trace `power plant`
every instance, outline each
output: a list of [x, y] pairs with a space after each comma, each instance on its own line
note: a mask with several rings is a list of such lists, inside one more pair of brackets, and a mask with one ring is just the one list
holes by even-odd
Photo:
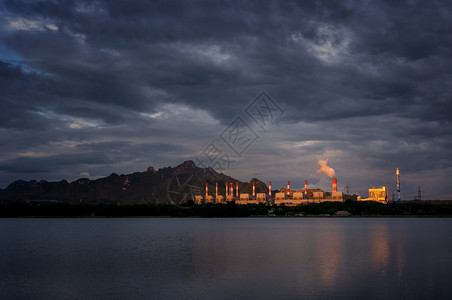
[[271, 189], [271, 181], [269, 181], [268, 190], [268, 194], [264, 192], [256, 192], [256, 186], [254, 180], [252, 183], [252, 191], [251, 195], [247, 193], [239, 193], [239, 184], [237, 181], [234, 194], [234, 183], [226, 183], [225, 188], [225, 193], [224, 197], [218, 193], [218, 183], [215, 184], [215, 195], [209, 195], [209, 188], [207, 182], [205, 186], [205, 196], [196, 195], [194, 200], [196, 204], [209, 203], [224, 203], [233, 201], [237, 204], [260, 204], [258, 203], [292, 206], [310, 203], [318, 203], [328, 201], [343, 201], [343, 193], [338, 191], [337, 190], [337, 179], [333, 177], [332, 184], [332, 192], [327, 194], [327, 193], [317, 191], [312, 193], [312, 197], [308, 194], [307, 185], [307, 180], [305, 180], [305, 186], [303, 190], [290, 190], [290, 181], [287, 181], [287, 188], [283, 188], [278, 192], [273, 193]]
[[[225, 187], [225, 195], [220, 195], [218, 189], [218, 181], [215, 185], [215, 195], [209, 195], [207, 181], [205, 188], [205, 196], [197, 195], [193, 199], [196, 204], [209, 203], [225, 203], [234, 201], [237, 204], [260, 204], [294, 206], [302, 204], [328, 202], [326, 201], [344, 202], [344, 193], [337, 190], [337, 178], [333, 177], [331, 183], [331, 192], [327, 193], [318, 189], [312, 190], [308, 193], [307, 180], [304, 180], [304, 189], [300, 190], [291, 190], [290, 185], [290, 180], [287, 181], [287, 187], [273, 193], [271, 181], [269, 181], [268, 188], [268, 193], [261, 191], [257, 192], [255, 181], [252, 182], [252, 193], [239, 193], [239, 181], [235, 185], [235, 194], [234, 191], [234, 184], [226, 182]], [[380, 188], [369, 188], [369, 198], [361, 198], [359, 195], [356, 200], [361, 201], [373, 201], [383, 203], [388, 203], [388, 194], [387, 187], [383, 186]], [[400, 203], [400, 172], [398, 167], [396, 170], [396, 182], [398, 199], [396, 203]], [[335, 175], [334, 170], [327, 170], [329, 175]]]

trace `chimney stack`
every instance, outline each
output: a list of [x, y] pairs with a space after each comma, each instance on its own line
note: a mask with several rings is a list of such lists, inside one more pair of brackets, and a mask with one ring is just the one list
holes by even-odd
[[218, 197], [218, 182], [216, 182], [216, 197]]
[[400, 173], [399, 168], [396, 168], [396, 180], [397, 196], [397, 203], [400, 203], [401, 202], [400, 187]]
[[236, 182], [236, 197], [239, 197], [239, 184], [240, 183]]
[[255, 182], [253, 182], [252, 196], [255, 197]]
[[304, 192], [306, 196], [307, 194], [307, 180], [305, 180], [304, 183]]
[[206, 185], [204, 186], [206, 186], [205, 191], [205, 195], [207, 200], [208, 192], [208, 184], [206, 181]]
[[290, 182], [288, 179], [287, 184], [287, 195], [290, 195]]
[[338, 179], [334, 178], [332, 180], [332, 190], [333, 192], [337, 192], [337, 180]]
[[233, 183], [230, 183], [230, 189], [229, 187], [230, 193], [230, 195], [233, 196], [234, 194], [234, 192]]
[[271, 181], [269, 181], [269, 197], [271, 197], [271, 189], [272, 191], [271, 185]]
[[229, 189], [228, 191], [229, 184], [226, 182], [225, 192], [226, 196], [229, 195]]

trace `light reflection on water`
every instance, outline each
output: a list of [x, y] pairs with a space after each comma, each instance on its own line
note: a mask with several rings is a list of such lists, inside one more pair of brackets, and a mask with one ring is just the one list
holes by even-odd
[[0, 269], [2, 277], [0, 284], [0, 298], [151, 298], [158, 299], [181, 298], [215, 298], [220, 299], [243, 298], [287, 299], [302, 298], [447, 298], [452, 297], [452, 286], [448, 283], [452, 273], [452, 219], [269, 218], [223, 219], [135, 219], [0, 219]]
[[389, 240], [388, 232], [389, 228], [387, 223], [383, 223], [375, 228], [371, 228], [371, 234], [370, 239], [371, 243], [372, 259], [373, 268], [377, 270], [384, 275], [387, 273], [387, 269], [389, 264], [390, 257]]

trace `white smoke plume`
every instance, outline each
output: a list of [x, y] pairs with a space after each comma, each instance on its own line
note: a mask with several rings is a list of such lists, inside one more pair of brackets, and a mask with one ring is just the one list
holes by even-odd
[[316, 170], [316, 173], [319, 174], [323, 173], [332, 178], [335, 177], [335, 170], [332, 168], [328, 166], [328, 160], [321, 160], [321, 159], [317, 161], [317, 163], [320, 167], [320, 169]]

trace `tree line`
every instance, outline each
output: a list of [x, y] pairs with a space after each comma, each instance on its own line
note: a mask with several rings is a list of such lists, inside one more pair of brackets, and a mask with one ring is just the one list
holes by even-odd
[[183, 205], [157, 204], [120, 205], [116, 204], [72, 204], [60, 202], [51, 203], [43, 202], [0, 202], [0, 217], [149, 217], [239, 217], [262, 216], [330, 216], [339, 211], [347, 211], [353, 216], [452, 216], [452, 203], [445, 202], [419, 201], [385, 204], [374, 202], [364, 202], [354, 201], [314, 203], [295, 206], [270, 206], [263, 204], [238, 205], [233, 202], [226, 204], [209, 204], [195, 205], [191, 200]]

